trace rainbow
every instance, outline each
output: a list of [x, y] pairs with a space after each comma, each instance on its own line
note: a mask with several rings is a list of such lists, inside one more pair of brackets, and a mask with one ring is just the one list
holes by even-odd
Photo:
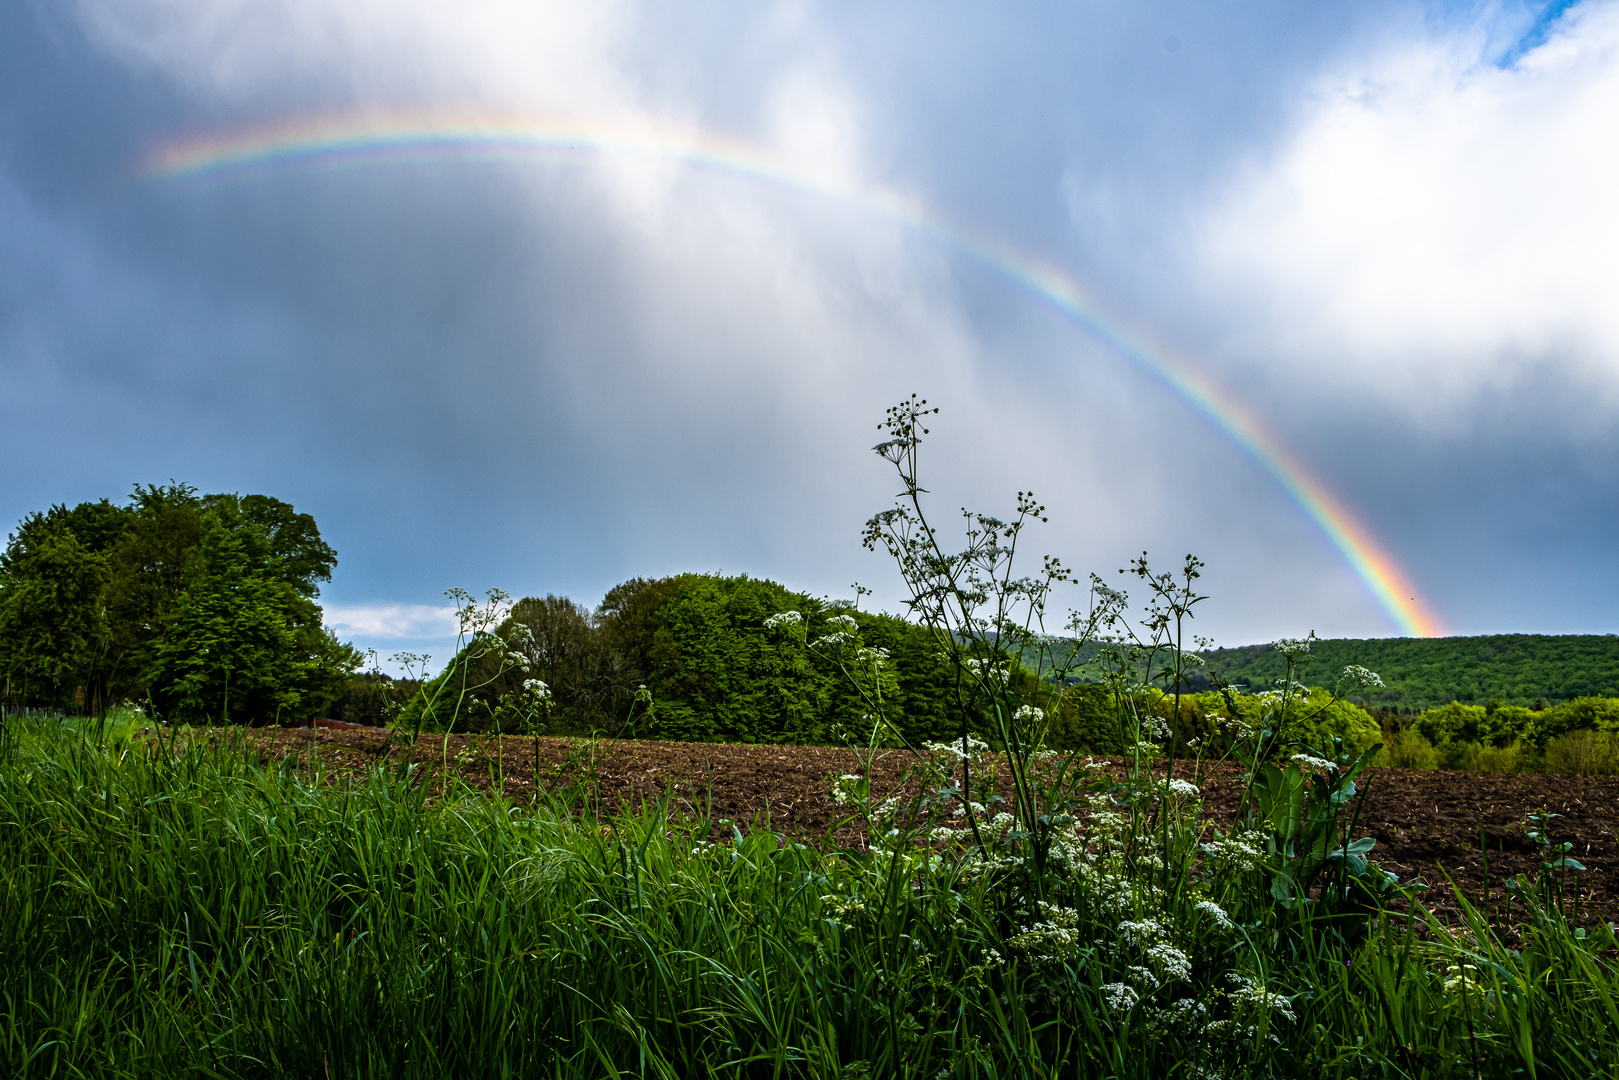
[[951, 223], [910, 196], [861, 182], [821, 164], [795, 161], [761, 146], [693, 127], [636, 116], [594, 118], [490, 113], [363, 112], [302, 120], [221, 135], [197, 137], [161, 144], [146, 158], [143, 172], [152, 179], [204, 178], [274, 165], [339, 166], [382, 160], [442, 159], [516, 160], [573, 155], [640, 159], [738, 175], [836, 201], [860, 213], [888, 220], [968, 256], [1049, 305], [1107, 347], [1142, 367], [1203, 415], [1266, 471], [1336, 548], [1403, 635], [1443, 636], [1442, 625], [1399, 566], [1348, 508], [1274, 437], [1249, 410], [1186, 358], [1130, 328], [1063, 270], [998, 238]]

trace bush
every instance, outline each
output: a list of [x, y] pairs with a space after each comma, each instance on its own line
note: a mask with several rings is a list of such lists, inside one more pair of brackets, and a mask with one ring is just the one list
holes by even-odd
[[1468, 771], [1503, 773], [1514, 773], [1531, 771], [1538, 762], [1538, 756], [1532, 746], [1518, 740], [1505, 748], [1479, 742], [1460, 744], [1458, 768]]
[[1410, 728], [1400, 729], [1396, 728], [1383, 731], [1383, 748], [1373, 762], [1374, 766], [1411, 769], [1432, 770], [1440, 768], [1440, 757], [1433, 745], [1416, 730]]
[[1571, 732], [1548, 741], [1545, 750], [1545, 767], [1547, 772], [1584, 775], [1611, 775], [1619, 773], [1619, 732], [1608, 731], [1598, 732], [1588, 730]]
[[[1335, 700], [1329, 690], [1312, 686], [1291, 705], [1279, 728], [1285, 741], [1307, 745], [1316, 750], [1331, 749], [1334, 739], [1341, 739], [1346, 752], [1358, 754], [1381, 740], [1381, 727], [1364, 708], [1343, 700]], [[1206, 719], [1206, 729], [1212, 732], [1230, 722], [1231, 706], [1243, 723], [1256, 730], [1264, 726], [1277, 727], [1277, 720], [1271, 713], [1275, 706], [1264, 695], [1232, 694], [1230, 706], [1220, 692], [1202, 692], [1189, 697]]]
[[1096, 754], [1121, 754], [1125, 747], [1113, 694], [1101, 684], [1085, 683], [1067, 687], [1058, 696], [1047, 733], [1047, 743], [1050, 748], [1065, 751], [1086, 751]]

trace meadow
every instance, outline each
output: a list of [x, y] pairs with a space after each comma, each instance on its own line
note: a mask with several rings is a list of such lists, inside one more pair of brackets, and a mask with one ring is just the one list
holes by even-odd
[[942, 747], [916, 798], [874, 801], [852, 780], [837, 790], [864, 843], [786, 836], [754, 822], [725, 823], [665, 799], [617, 813], [592, 798], [591, 777], [575, 768], [512, 800], [400, 759], [334, 772], [305, 747], [265, 756], [243, 732], [134, 736], [135, 717], [110, 722], [30, 717], [9, 722], [0, 773], [0, 841], [4, 846], [0, 1051], [15, 1076], [1297, 1076], [1613, 1075], [1619, 1064], [1615, 939], [1607, 922], [1580, 926], [1549, 838], [1542, 867], [1485, 909], [1460, 890], [1447, 926], [1356, 876], [1357, 846], [1335, 825], [1339, 857], [1286, 903], [1263, 835], [1211, 831], [1196, 794], [1153, 778], [1043, 765], [1046, 799], [1079, 808], [1039, 883], [1022, 871], [1019, 839], [987, 817], [983, 848], [969, 842], [936, 785], [961, 760]]

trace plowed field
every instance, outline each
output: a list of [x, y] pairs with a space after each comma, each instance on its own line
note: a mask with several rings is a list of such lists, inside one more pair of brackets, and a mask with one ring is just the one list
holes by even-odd
[[[1445, 875], [1476, 901], [1488, 894], [1493, 907], [1501, 902], [1503, 883], [1514, 875], [1536, 873], [1541, 857], [1525, 835], [1524, 815], [1542, 809], [1562, 815], [1551, 823], [1554, 840], [1573, 842], [1571, 854], [1588, 869], [1579, 881], [1582, 910], [1594, 918], [1619, 918], [1619, 778], [1377, 769], [1369, 771], [1369, 789], [1355, 834], [1377, 839], [1372, 857], [1404, 879], [1420, 876], [1432, 886], [1423, 901], [1438, 912], [1454, 910]], [[540, 738], [538, 763], [533, 739], [507, 736], [502, 746], [506, 798], [524, 802], [536, 789], [593, 780], [606, 810], [629, 808], [669, 795], [677, 806], [706, 807], [714, 819], [729, 819], [746, 831], [767, 819], [777, 833], [820, 838], [841, 819], [830, 797], [829, 777], [856, 769], [854, 754], [842, 748], [628, 741], [594, 744], [562, 738]], [[400, 761], [405, 753], [380, 730], [318, 729], [257, 730], [251, 737], [270, 756], [319, 757], [329, 771], [359, 771], [380, 760]], [[449, 738], [450, 767], [481, 787], [491, 788], [495, 744]], [[1227, 823], [1235, 812], [1240, 787], [1230, 768], [1205, 782], [1205, 804], [1215, 823]], [[880, 795], [897, 789], [910, 755], [896, 751], [876, 761], [872, 771], [873, 790]], [[436, 778], [442, 751], [441, 736], [423, 736], [413, 755], [430, 784]], [[836, 833], [840, 842], [857, 843], [858, 831], [846, 826]], [[1488, 883], [1480, 843], [1488, 850]]]

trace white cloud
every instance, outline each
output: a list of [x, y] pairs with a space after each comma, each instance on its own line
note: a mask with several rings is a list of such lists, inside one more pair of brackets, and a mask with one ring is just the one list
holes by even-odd
[[587, 4], [525, 0], [467, 0], [450, 5], [418, 0], [80, 0], [80, 20], [93, 42], [126, 62], [160, 71], [207, 102], [224, 105], [287, 104], [325, 94], [362, 100], [462, 102], [498, 99], [532, 106], [575, 107], [625, 105], [628, 88], [612, 59], [624, 27], [626, 6], [609, 0]]
[[1323, 80], [1296, 136], [1276, 155], [1236, 177], [1199, 236], [1201, 271], [1239, 330], [1233, 352], [1308, 360], [1312, 381], [1343, 379], [1384, 390], [1388, 401], [1426, 409], [1435, 391], [1457, 395], [1514, 385], [1548, 363], [1613, 390], [1619, 373], [1619, 137], [1619, 3], [1574, 8], [1547, 41], [1507, 70], [1480, 63], [1477, 40], [1432, 40], [1405, 47], [1369, 66]]
[[451, 606], [396, 604], [372, 604], [368, 605], [325, 605], [323, 609], [325, 625], [343, 635], [353, 635], [369, 638], [419, 640], [453, 637], [459, 630], [456, 609]]

